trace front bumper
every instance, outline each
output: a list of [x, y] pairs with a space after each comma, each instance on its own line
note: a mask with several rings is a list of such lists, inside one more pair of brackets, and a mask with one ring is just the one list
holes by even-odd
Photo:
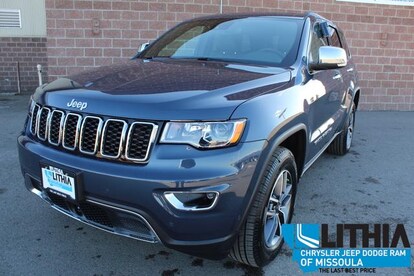
[[[91, 158], [71, 152], [66, 152], [40, 143], [25, 135], [21, 135], [18, 139], [18, 147], [21, 167], [26, 183], [27, 188], [49, 202], [56, 209], [76, 219], [113, 233], [151, 242], [160, 241], [167, 247], [204, 258], [217, 259], [225, 257], [229, 252], [249, 204], [256, 182], [253, 177], [261, 153], [266, 141], [258, 141], [238, 144], [237, 146], [223, 149], [201, 151], [185, 145], [155, 145], [148, 163], [138, 165]], [[82, 196], [79, 202], [68, 202], [43, 190], [41, 186], [41, 162], [80, 173]], [[195, 190], [216, 189], [219, 194], [218, 200], [213, 209], [195, 212], [181, 211], [176, 209], [166, 201], [163, 195], [167, 191], [188, 191]]]

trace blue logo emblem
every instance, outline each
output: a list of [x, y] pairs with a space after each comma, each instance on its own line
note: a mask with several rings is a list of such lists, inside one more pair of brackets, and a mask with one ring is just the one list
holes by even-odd
[[304, 248], [302, 249], [310, 248], [315, 249], [320, 247], [320, 224], [282, 224], [285, 240], [291, 248]]
[[[293, 251], [293, 260], [296, 261], [304, 272], [339, 273], [375, 273], [376, 268], [383, 267], [409, 267], [411, 264], [411, 249], [403, 225], [398, 225], [393, 236], [388, 233], [389, 225], [385, 225], [383, 233], [381, 228], [376, 225], [374, 232], [369, 232], [369, 224], [340, 224], [336, 226], [340, 229], [336, 235], [337, 241], [332, 240], [335, 236], [329, 234], [327, 224], [283, 224], [282, 228], [284, 235], [284, 239], [289, 246]], [[352, 229], [358, 227], [362, 229], [362, 240], [365, 240], [365, 247], [357, 247], [351, 243], [345, 248], [343, 243], [344, 234], [349, 234], [350, 240], [357, 239], [355, 231], [346, 232], [344, 229]], [[379, 241], [385, 241], [382, 245], [374, 244]], [[371, 247], [369, 242], [371, 239], [375, 246]], [[403, 244], [403, 249], [398, 245], [398, 241]], [[390, 243], [384, 238], [391, 238], [392, 242]]]

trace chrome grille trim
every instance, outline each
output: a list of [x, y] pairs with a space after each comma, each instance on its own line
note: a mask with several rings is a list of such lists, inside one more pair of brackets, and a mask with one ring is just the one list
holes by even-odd
[[[100, 140], [101, 133], [103, 122], [104, 121], [100, 118], [95, 116], [86, 116], [83, 120], [81, 128], [80, 137], [79, 149], [82, 153], [90, 155], [94, 155], [97, 153], [99, 140]], [[85, 124], [86, 124], [88, 120], [98, 120], [98, 124], [97, 129], [95, 134], [94, 149], [93, 151], [88, 151], [83, 149], [84, 140], [85, 138], [84, 137], [85, 133], [84, 132]]]
[[[139, 162], [143, 162], [147, 160], [149, 156], [150, 151], [154, 143], [158, 129], [158, 125], [152, 123], [142, 122], [135, 122], [131, 124], [128, 134], [127, 139], [125, 150], [125, 158], [132, 161]], [[144, 124], [153, 126], [153, 127], [150, 138], [145, 157], [141, 159], [133, 158], [129, 156], [129, 149], [130, 147], [132, 130], [133, 130], [135, 124]]]
[[[72, 151], [76, 149], [78, 143], [79, 137], [80, 128], [82, 121], [82, 116], [74, 113], [68, 113], [65, 118], [64, 124], [64, 128], [62, 141], [62, 145], [65, 149], [72, 150]], [[70, 116], [74, 116], [78, 118], [77, 121], [75, 134], [74, 145], [73, 147], [71, 146], [66, 145], [65, 141], [65, 137], [67, 129], [67, 121]]]
[[[37, 117], [36, 128], [37, 136], [40, 140], [45, 141], [46, 141], [48, 134], [48, 124], [51, 112], [50, 108], [44, 107], [42, 107]], [[47, 116], [44, 121], [45, 126], [44, 129], [44, 135], [42, 138], [42, 136], [39, 130], [40, 130], [40, 127], [43, 121], [42, 118], [43, 112], [47, 112]]]
[[[59, 110], [53, 110], [51, 114], [48, 123], [48, 142], [56, 146], [58, 146], [62, 140], [63, 128], [64, 119], [65, 117], [64, 112], [63, 112]], [[58, 133], [58, 142], [56, 143], [51, 140], [52, 126], [52, 121], [55, 115], [56, 114], [60, 114], [61, 116], [59, 124]]]
[[[84, 154], [98, 158], [102, 158], [120, 161], [138, 163], [147, 163], [156, 139], [159, 127], [157, 123], [136, 121], [132, 119], [101, 118], [96, 116], [83, 116], [79, 114], [33, 103], [29, 112], [29, 121], [28, 132], [42, 142], [71, 151]], [[85, 124], [87, 124], [86, 141], [85, 139]], [[94, 122], [88, 121], [92, 119], [98, 120]]]
[[[30, 131], [32, 135], [36, 135], [37, 131], [37, 122], [39, 110], [42, 108], [37, 104], [33, 104], [32, 109], [30, 112], [31, 114]], [[34, 122], [32, 121], [35, 120]], [[34, 127], [33, 125], [34, 123]]]
[[[128, 127], [128, 125], [125, 121], [116, 119], [108, 119], [105, 123], [103, 128], [100, 147], [100, 154], [104, 157], [112, 159], [116, 159], [120, 157], [123, 151], [123, 146], [125, 143], [126, 135]], [[115, 156], [105, 154], [104, 145], [105, 147], [106, 130], [109, 122], [118, 122], [123, 123], [123, 126], [120, 139], [119, 144], [118, 154]]]

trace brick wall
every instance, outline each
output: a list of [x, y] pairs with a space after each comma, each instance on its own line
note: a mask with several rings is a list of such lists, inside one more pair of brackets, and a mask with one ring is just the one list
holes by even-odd
[[17, 92], [17, 62], [20, 62], [20, 73], [21, 89], [23, 93], [33, 93], [35, 89], [38, 85], [37, 64], [44, 66], [44, 79], [47, 80], [47, 69], [46, 38], [33, 38], [27, 37], [23, 38], [17, 37], [0, 37], [0, 93], [9, 92]]
[[[134, 54], [139, 44], [152, 40], [177, 23], [189, 18], [218, 12], [220, 0], [208, 0], [118, 1], [92, 1], [46, 0], [49, 74], [51, 80], [57, 77], [78, 72], [87, 68], [108, 64], [125, 60]], [[367, 110], [414, 110], [414, 7], [350, 3], [331, 0], [279, 0], [223, 0], [223, 13], [250, 12], [305, 11], [312, 10], [336, 22], [345, 32], [359, 71], [362, 87], [361, 108]], [[93, 23], [100, 24], [93, 31]]]

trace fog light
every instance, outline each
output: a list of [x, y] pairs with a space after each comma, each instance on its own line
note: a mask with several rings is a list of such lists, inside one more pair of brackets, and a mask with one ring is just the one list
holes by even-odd
[[206, 192], [164, 192], [164, 196], [171, 205], [175, 208], [179, 210], [186, 211], [199, 211], [208, 210], [214, 207], [217, 201], [219, 194], [218, 192], [213, 192], [210, 191]]
[[215, 195], [214, 193], [208, 193], [207, 196], [207, 198], [211, 200], [214, 199]]

